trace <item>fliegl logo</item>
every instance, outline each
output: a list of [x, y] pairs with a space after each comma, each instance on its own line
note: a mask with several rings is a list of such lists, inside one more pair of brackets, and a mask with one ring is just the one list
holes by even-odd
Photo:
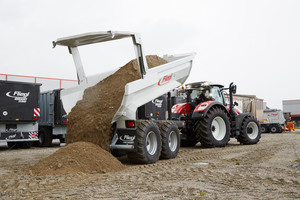
[[16, 101], [18, 101], [18, 103], [26, 103], [27, 101], [28, 96], [29, 98], [30, 93], [30, 92], [25, 93], [27, 92], [16, 91], [12, 92], [14, 91], [10, 91], [6, 93], [6, 96], [10, 98], [12, 98]]
[[121, 135], [119, 139], [122, 141], [124, 142], [122, 143], [133, 144], [134, 143], [135, 137], [135, 136], [126, 135], [122, 135], [122, 137]]
[[160, 79], [158, 83], [159, 86], [162, 86], [168, 83], [169, 83], [173, 76], [173, 72], [172, 74], [168, 75], [165, 76]]

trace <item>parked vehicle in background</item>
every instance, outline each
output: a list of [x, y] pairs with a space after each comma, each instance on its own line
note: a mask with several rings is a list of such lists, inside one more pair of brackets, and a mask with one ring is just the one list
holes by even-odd
[[63, 107], [62, 102], [60, 97], [60, 93], [62, 89], [50, 90], [52, 91], [42, 92], [40, 95], [40, 107], [41, 115], [38, 121], [39, 125], [39, 140], [37, 143], [38, 146], [42, 146], [44, 147], [53, 145], [52, 144], [53, 139], [59, 139], [61, 143], [65, 143], [65, 137], [67, 129], [66, 124], [67, 126], [67, 115]]
[[269, 133], [267, 132], [276, 133], [281, 133], [285, 130], [285, 126], [288, 119], [290, 119], [290, 113], [285, 113], [281, 110], [275, 109], [268, 109], [264, 110], [264, 119], [262, 124], [261, 125], [262, 133]]
[[8, 148], [29, 148], [34, 141], [38, 141], [38, 125], [37, 121], [40, 115], [39, 101], [40, 89], [41, 84], [30, 83], [11, 81], [0, 81], [0, 142], [7, 142]]

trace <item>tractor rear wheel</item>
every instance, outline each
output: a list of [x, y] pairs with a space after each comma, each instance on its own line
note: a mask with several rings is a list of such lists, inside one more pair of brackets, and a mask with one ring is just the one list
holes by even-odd
[[230, 134], [229, 121], [227, 114], [220, 108], [216, 107], [211, 107], [206, 116], [200, 119], [196, 122], [196, 136], [203, 147], [223, 147], [227, 145], [230, 138]]
[[240, 134], [237, 138], [237, 139], [241, 144], [252, 145], [250, 144], [255, 144], [260, 140], [261, 134], [261, 129], [257, 119], [250, 116], [246, 116], [248, 117], [245, 117], [243, 121], [242, 121]]
[[148, 164], [156, 162], [159, 159], [161, 151], [161, 147], [162, 145], [160, 132], [158, 127], [155, 123], [151, 121], [145, 120], [146, 121], [142, 121], [138, 124], [136, 134], [137, 132], [136, 138], [137, 142], [136, 151], [134, 152], [129, 152], [128, 154], [128, 158], [131, 162], [139, 164]]
[[165, 121], [167, 122], [160, 123], [158, 124], [159, 126], [160, 131], [162, 140], [162, 147], [160, 159], [168, 159], [175, 158], [177, 155], [179, 150], [180, 144], [180, 133], [176, 124], [170, 121]]

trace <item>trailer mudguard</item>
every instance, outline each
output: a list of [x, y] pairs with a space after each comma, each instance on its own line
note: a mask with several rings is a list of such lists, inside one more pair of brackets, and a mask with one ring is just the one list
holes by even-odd
[[194, 110], [194, 111], [191, 118], [194, 119], [198, 119], [203, 117], [207, 115], [208, 109], [209, 111], [211, 107], [218, 106], [222, 108], [226, 112], [227, 112], [226, 107], [221, 103], [217, 101], [207, 101], [200, 103]]
[[120, 149], [128, 151], [136, 151], [137, 142], [136, 139], [136, 129], [119, 129], [115, 128], [114, 134], [113, 136], [112, 143], [110, 146], [111, 149]]

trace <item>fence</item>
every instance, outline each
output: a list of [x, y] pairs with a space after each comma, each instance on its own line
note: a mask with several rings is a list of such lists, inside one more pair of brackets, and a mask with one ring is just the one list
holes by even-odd
[[54, 78], [42, 77], [28, 76], [20, 75], [4, 74], [0, 74], [0, 80], [16, 81], [21, 82], [41, 83], [42, 84], [41, 88], [41, 92], [44, 91], [62, 88], [67, 88], [72, 87], [78, 85], [78, 81], [77, 80], [65, 79]]

